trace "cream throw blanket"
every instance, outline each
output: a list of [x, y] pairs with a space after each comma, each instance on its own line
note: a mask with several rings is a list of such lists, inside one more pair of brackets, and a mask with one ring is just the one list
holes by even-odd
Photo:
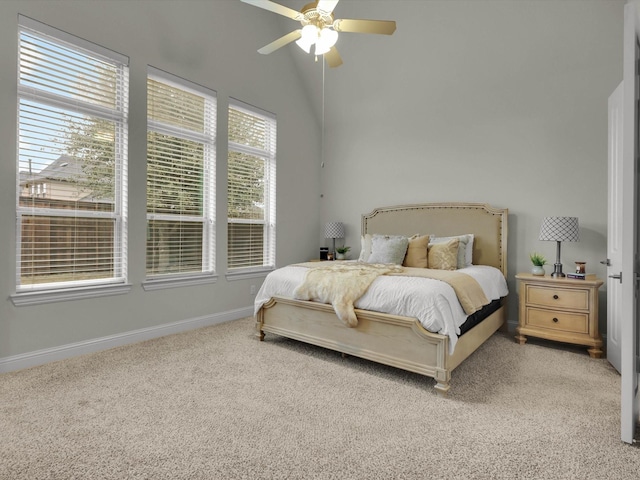
[[468, 316], [480, 310], [484, 306], [490, 303], [479, 283], [472, 277], [462, 272], [424, 268], [403, 267], [402, 273], [390, 273], [390, 275], [397, 275], [419, 277], [434, 279], [442, 281], [449, 284], [454, 290], [463, 309]]
[[350, 327], [355, 327], [357, 323], [357, 318], [354, 311], [354, 303], [363, 295], [374, 280], [381, 275], [397, 275], [421, 277], [440, 280], [449, 284], [454, 290], [465, 312], [469, 315], [479, 310], [489, 302], [484, 292], [476, 280], [470, 276], [460, 272], [420, 268], [402, 267], [397, 265], [344, 262], [336, 262], [326, 263], [308, 262], [296, 265], [309, 268], [304, 280], [294, 291], [294, 298], [301, 300], [311, 300], [332, 305], [339, 319]]
[[309, 300], [331, 304], [340, 320], [350, 327], [357, 327], [357, 318], [354, 311], [354, 302], [362, 296], [377, 276], [394, 272], [398, 273], [402, 271], [402, 267], [396, 265], [382, 264], [350, 263], [337, 262], [325, 263], [320, 265], [316, 262], [309, 262], [298, 265], [311, 269], [306, 274], [303, 283], [294, 290], [294, 298], [301, 300]]

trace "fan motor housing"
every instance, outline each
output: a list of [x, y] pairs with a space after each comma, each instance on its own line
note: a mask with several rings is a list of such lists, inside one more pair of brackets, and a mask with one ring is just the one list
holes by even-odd
[[331, 26], [333, 23], [333, 14], [325, 12], [317, 9], [317, 2], [313, 2], [306, 5], [301, 9], [302, 16], [301, 23], [303, 26], [310, 25], [314, 25], [320, 29], [324, 28], [326, 26]]

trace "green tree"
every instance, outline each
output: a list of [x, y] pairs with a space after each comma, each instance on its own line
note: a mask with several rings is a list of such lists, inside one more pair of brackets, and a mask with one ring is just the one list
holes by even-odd
[[239, 219], [264, 219], [264, 213], [265, 161], [258, 157], [229, 150], [228, 159], [228, 217]]
[[[229, 191], [228, 214], [229, 218], [244, 219], [264, 219], [266, 163], [264, 158], [235, 150], [230, 146], [228, 156], [228, 187]], [[229, 109], [229, 142], [267, 152], [270, 139], [265, 119], [234, 108]]]
[[114, 123], [105, 119], [87, 118], [80, 121], [69, 118], [61, 142], [65, 146], [67, 155], [75, 159], [80, 167], [80, 172], [76, 172], [69, 181], [75, 183], [80, 191], [86, 193], [96, 201], [113, 201], [115, 197], [115, 166], [116, 162], [114, 145], [115, 133]]

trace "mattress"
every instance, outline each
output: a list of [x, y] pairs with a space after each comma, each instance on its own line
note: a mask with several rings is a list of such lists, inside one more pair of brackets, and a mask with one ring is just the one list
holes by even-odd
[[[449, 336], [451, 352], [453, 352], [462, 327], [468, 319], [452, 287], [446, 283], [439, 280], [410, 276], [384, 275], [375, 279], [366, 292], [354, 304], [355, 308], [408, 317], [417, 318], [424, 328], [431, 332]], [[301, 284], [308, 269], [302, 266], [292, 265], [275, 270], [268, 275], [257, 294], [254, 305], [254, 312], [257, 313], [263, 305], [273, 297], [293, 298], [293, 293], [296, 287]], [[474, 265], [457, 271], [471, 276], [478, 282], [489, 301], [498, 300], [509, 293], [505, 278], [499, 269], [488, 266]]]

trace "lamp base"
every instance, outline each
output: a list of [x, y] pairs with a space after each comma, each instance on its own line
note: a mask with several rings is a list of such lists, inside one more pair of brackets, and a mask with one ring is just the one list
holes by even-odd
[[560, 263], [555, 263], [554, 266], [554, 270], [551, 274], [551, 277], [555, 278], [559, 278], [566, 277], [566, 276], [562, 271], [562, 264]]

